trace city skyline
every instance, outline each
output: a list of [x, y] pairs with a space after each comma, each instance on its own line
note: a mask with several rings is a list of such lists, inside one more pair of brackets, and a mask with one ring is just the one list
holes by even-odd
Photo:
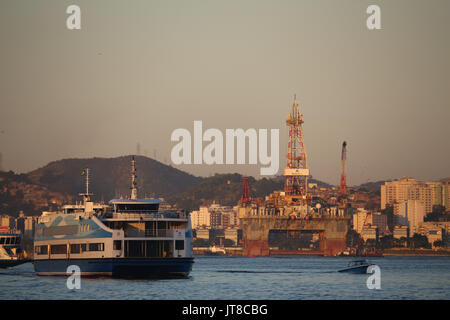
[[[304, 117], [304, 139], [312, 177], [338, 186], [340, 170], [340, 149], [343, 141], [348, 141], [347, 182], [350, 186], [372, 181], [390, 180], [408, 176], [424, 181], [433, 181], [450, 176], [447, 162], [450, 155], [446, 125], [450, 116], [450, 92], [448, 86], [450, 43], [446, 31], [449, 2], [398, 1], [394, 3], [381, 2], [382, 30], [368, 30], [365, 24], [368, 1], [349, 1], [338, 3], [331, 1], [284, 1], [275, 6], [271, 1], [207, 3], [193, 0], [189, 5], [179, 2], [152, 2], [136, 1], [132, 6], [113, 1], [78, 1], [82, 14], [82, 30], [66, 30], [66, 10], [71, 1], [28, 3], [21, 1], [2, 1], [0, 13], [0, 36], [3, 43], [0, 64], [3, 71], [0, 77], [0, 149], [3, 169], [23, 173], [39, 168], [52, 161], [69, 158], [112, 157], [136, 153], [138, 143], [142, 152], [163, 162], [170, 161], [170, 133], [177, 128], [192, 128], [193, 121], [202, 120], [206, 128], [280, 129], [280, 176], [285, 165], [288, 132], [285, 123], [295, 93]], [[260, 165], [184, 165], [172, 166], [195, 175], [208, 176], [213, 173], [244, 173], [257, 177]]]

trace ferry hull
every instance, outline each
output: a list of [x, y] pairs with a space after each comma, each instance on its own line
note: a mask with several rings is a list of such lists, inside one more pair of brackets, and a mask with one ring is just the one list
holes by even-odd
[[20, 265], [25, 263], [30, 262], [30, 260], [24, 259], [17, 260], [9, 259], [0, 259], [0, 269], [3, 268], [8, 268]]
[[72, 274], [67, 272], [68, 267], [74, 265], [80, 267], [81, 276], [109, 276], [123, 278], [183, 278], [187, 277], [192, 269], [193, 258], [103, 258], [101, 259], [70, 259], [34, 260], [34, 267], [36, 274], [41, 276], [48, 275], [53, 276], [58, 275], [62, 275], [66, 276]]

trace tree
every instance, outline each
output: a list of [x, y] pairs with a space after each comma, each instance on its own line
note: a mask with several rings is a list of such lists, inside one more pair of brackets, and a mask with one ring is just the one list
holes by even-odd
[[381, 238], [380, 239], [380, 248], [383, 249], [388, 249], [393, 247], [394, 245], [394, 239], [392, 235], [388, 235]]
[[443, 241], [441, 240], [437, 240], [433, 242], [433, 246], [436, 247], [443, 247]]
[[401, 240], [402, 239], [393, 238], [392, 243], [393, 247], [397, 248], [402, 247], [404, 247], [405, 246], [403, 241], [403, 244]]
[[411, 247], [414, 248], [426, 248], [428, 249], [432, 247], [428, 241], [428, 238], [425, 236], [415, 233], [411, 239], [410, 244]]
[[425, 223], [426, 222], [429, 221], [437, 221], [435, 222], [442, 221], [450, 221], [450, 217], [449, 215], [445, 213], [445, 207], [441, 205], [434, 205], [433, 208], [432, 212], [428, 213], [424, 218]]
[[385, 209], [381, 210], [382, 214], [386, 215], [387, 219], [387, 224], [390, 231], [393, 232], [393, 231], [395, 224], [395, 218], [394, 214], [393, 207], [392, 205], [388, 205]]
[[352, 247], [353, 247], [359, 244], [360, 242], [361, 237], [360, 236], [355, 230], [350, 229], [347, 233], [346, 238], [346, 245]]
[[375, 239], [367, 239], [365, 243], [366, 246], [369, 247], [376, 247], [376, 243], [377, 244]]

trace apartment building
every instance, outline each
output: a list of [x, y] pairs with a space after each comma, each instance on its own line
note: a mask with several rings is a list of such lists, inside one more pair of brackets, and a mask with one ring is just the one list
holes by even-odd
[[393, 205], [394, 209], [394, 214], [399, 214], [399, 204], [409, 200], [418, 200], [423, 203], [425, 210], [425, 214], [432, 212], [434, 205], [442, 205], [448, 208], [449, 201], [448, 200], [448, 191], [449, 183], [443, 182], [421, 182], [411, 178], [403, 178], [398, 180], [390, 182], [385, 182], [385, 184], [381, 186], [381, 209], [385, 209], [389, 205]]

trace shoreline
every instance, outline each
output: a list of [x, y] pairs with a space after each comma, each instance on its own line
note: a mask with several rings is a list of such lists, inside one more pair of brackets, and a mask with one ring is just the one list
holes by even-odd
[[[443, 250], [421, 249], [416, 250], [406, 249], [387, 249], [381, 255], [385, 257], [390, 256], [400, 256], [435, 257], [450, 257], [450, 250]], [[304, 256], [324, 256], [323, 252], [317, 251], [300, 251], [278, 250], [270, 250], [268, 257], [273, 256], [281, 255]], [[225, 247], [226, 254], [214, 255], [215, 256], [238, 256], [245, 257], [242, 253], [242, 248], [234, 248], [228, 251]], [[207, 249], [205, 248], [194, 248], [194, 256], [211, 256], [211, 254], [206, 253]], [[362, 257], [363, 258], [370, 258], [370, 256]], [[361, 258], [359, 257], [353, 257], [356, 258]]]

